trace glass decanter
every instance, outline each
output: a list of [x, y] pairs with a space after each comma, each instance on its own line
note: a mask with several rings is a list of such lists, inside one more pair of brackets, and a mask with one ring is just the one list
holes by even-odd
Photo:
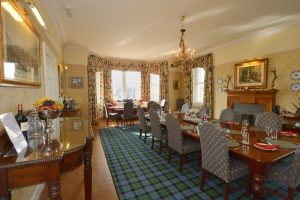
[[28, 138], [28, 142], [29, 146], [34, 150], [32, 151], [40, 151], [43, 149], [45, 142], [44, 136], [43, 135], [45, 127], [43, 122], [39, 119], [38, 112], [37, 108], [34, 108], [30, 114], [29, 116], [28, 123], [28, 132], [27, 130]]

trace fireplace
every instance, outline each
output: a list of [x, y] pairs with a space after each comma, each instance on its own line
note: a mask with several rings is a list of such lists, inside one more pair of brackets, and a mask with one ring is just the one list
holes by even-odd
[[264, 112], [271, 112], [272, 108], [275, 104], [276, 96], [276, 94], [278, 90], [273, 89], [271, 90], [228, 90], [226, 91], [227, 95], [227, 107], [233, 109], [239, 113], [239, 120], [245, 119], [249, 119], [249, 123], [253, 124], [257, 115]]
[[239, 103], [235, 103], [233, 107], [233, 109], [239, 113], [239, 119], [237, 120], [242, 121], [243, 119], [247, 119], [248, 120], [250, 124], [254, 124], [257, 115], [264, 112], [264, 106], [261, 104], [249, 104]]

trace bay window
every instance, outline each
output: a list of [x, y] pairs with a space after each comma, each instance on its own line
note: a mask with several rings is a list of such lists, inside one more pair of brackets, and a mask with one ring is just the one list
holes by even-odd
[[192, 89], [193, 97], [193, 103], [198, 104], [202, 104], [204, 99], [204, 90], [205, 84], [204, 86], [205, 74], [205, 70], [202, 68], [196, 68], [192, 69], [192, 74], [193, 80], [192, 84], [193, 91]]

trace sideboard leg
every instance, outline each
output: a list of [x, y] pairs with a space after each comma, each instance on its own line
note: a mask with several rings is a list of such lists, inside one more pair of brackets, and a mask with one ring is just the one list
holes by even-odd
[[48, 183], [48, 191], [50, 200], [58, 200], [62, 199], [61, 195], [60, 186], [60, 181], [58, 181], [56, 182]]

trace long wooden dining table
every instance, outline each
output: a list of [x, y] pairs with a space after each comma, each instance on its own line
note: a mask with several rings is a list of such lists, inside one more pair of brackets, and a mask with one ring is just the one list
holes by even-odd
[[[238, 142], [240, 146], [229, 148], [230, 155], [241, 160], [243, 160], [248, 163], [248, 168], [250, 173], [252, 189], [251, 192], [253, 195], [253, 199], [262, 199], [264, 192], [264, 188], [267, 172], [267, 167], [281, 160], [290, 156], [295, 152], [295, 148], [284, 148], [280, 146], [277, 150], [273, 151], [267, 151], [258, 149], [254, 145], [255, 143], [263, 141], [267, 135], [264, 130], [258, 127], [253, 126], [249, 126], [249, 145], [244, 145], [241, 143], [242, 139], [242, 135], [238, 132], [242, 129], [240, 124], [229, 124], [225, 122], [221, 122], [217, 120], [212, 120], [212, 122], [220, 125], [220, 127], [228, 129], [232, 132], [228, 134], [229, 138]], [[199, 141], [200, 143], [200, 138], [196, 128], [184, 130], [182, 128], [182, 133], [183, 137]], [[300, 144], [300, 136], [298, 135], [293, 137], [283, 136], [279, 135], [277, 141], [282, 141], [289, 142], [296, 145]], [[191, 121], [183, 119], [179, 119], [180, 125], [191, 125], [195, 126], [198, 124], [194, 121]], [[166, 128], [166, 124], [165, 120], [161, 120], [161, 125]], [[146, 116], [146, 119], [150, 120], [149, 116]]]

